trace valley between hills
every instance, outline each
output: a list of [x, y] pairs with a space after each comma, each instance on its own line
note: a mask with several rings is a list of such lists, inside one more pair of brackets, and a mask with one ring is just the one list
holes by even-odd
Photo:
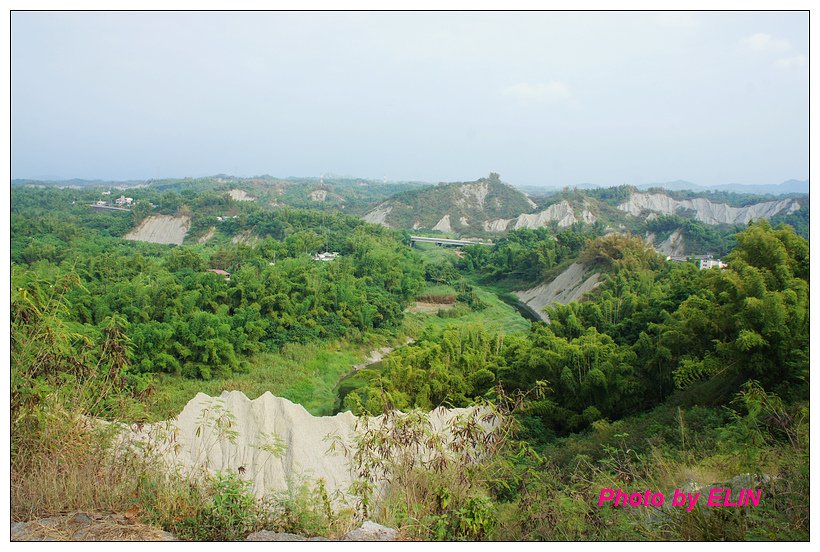
[[[761, 194], [630, 186], [521, 191], [494, 173], [474, 181], [435, 184], [343, 178], [210, 177], [129, 182], [76, 181], [13, 181], [11, 196], [12, 521], [29, 523], [70, 512], [112, 511], [158, 535], [185, 540], [240, 540], [264, 533], [340, 539], [369, 521], [391, 529], [390, 538], [417, 540], [796, 540], [808, 539], [809, 201], [804, 193]], [[764, 489], [760, 506], [731, 509], [616, 509], [596, 506], [600, 489], [708, 490], [715, 487]], [[449, 247], [447, 239], [473, 243]]]

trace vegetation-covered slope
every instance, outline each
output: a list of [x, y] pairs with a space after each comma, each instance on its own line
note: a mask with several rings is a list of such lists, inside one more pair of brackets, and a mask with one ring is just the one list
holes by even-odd
[[324, 210], [340, 210], [359, 215], [363, 214], [368, 207], [397, 193], [430, 185], [418, 182], [386, 182], [374, 180], [342, 177], [303, 178], [297, 177], [279, 178], [268, 175], [244, 178], [224, 175], [195, 178], [169, 178], [140, 181], [92, 181], [75, 179], [64, 181], [14, 180], [11, 185], [15, 188], [59, 188], [91, 193], [94, 199], [113, 199], [100, 194], [110, 191], [115, 197], [120, 194], [136, 197], [143, 196], [147, 193], [153, 196], [169, 193], [177, 194], [184, 198], [191, 198], [193, 194], [208, 192], [229, 193], [233, 199], [252, 201], [263, 207], [288, 207]]

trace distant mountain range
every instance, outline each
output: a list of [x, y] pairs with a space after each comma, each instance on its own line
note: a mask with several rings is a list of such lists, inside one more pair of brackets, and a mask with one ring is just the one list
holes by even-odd
[[12, 187], [19, 186], [38, 186], [43, 187], [47, 186], [56, 187], [73, 187], [77, 188], [99, 186], [133, 186], [147, 183], [143, 180], [124, 180], [82, 179], [78, 178], [68, 179], [61, 179], [57, 178], [47, 179], [38, 179], [20, 178], [11, 180]]
[[[785, 183], [777, 188], [781, 192], [778, 197], [748, 198], [728, 189], [716, 190], [702, 188], [694, 190], [691, 183], [680, 182], [667, 184], [663, 190], [656, 184], [634, 187], [575, 189], [528, 195], [523, 191], [503, 182], [493, 173], [490, 177], [471, 182], [444, 183], [395, 194], [373, 206], [364, 216], [364, 220], [394, 228], [418, 230], [436, 230], [447, 233], [505, 232], [513, 229], [546, 227], [556, 224], [559, 229], [579, 222], [592, 224], [598, 221], [610, 228], [637, 229], [640, 223], [664, 215], [677, 215], [697, 220], [708, 225], [744, 225], [755, 219], [770, 219], [779, 215], [788, 216], [800, 210], [809, 201], [805, 196], [787, 197], [785, 190], [799, 189], [794, 183]], [[723, 197], [711, 195], [713, 191]]]
[[714, 191], [721, 191], [741, 193], [749, 193], [761, 195], [768, 194], [776, 195], [794, 193], [809, 193], [809, 181], [805, 180], [797, 180], [791, 179], [778, 184], [751, 185], [734, 183], [712, 186], [700, 186], [690, 182], [680, 180], [673, 182], [653, 184], [647, 184], [637, 187], [640, 189], [648, 189], [652, 187], [660, 187], [671, 190]]
[[[759, 195], [777, 195], [794, 193], [809, 194], [809, 181], [791, 179], [778, 184], [772, 184], [754, 185], [733, 183], [711, 186], [703, 186], [683, 180], [678, 180], [669, 182], [647, 183], [634, 186], [640, 190], [647, 190], [653, 188], [662, 188], [669, 191], [680, 191], [687, 190], [695, 192], [718, 191], [741, 193], [747, 193]], [[549, 187], [519, 186], [522, 190], [535, 195], [562, 190], [565, 187]], [[608, 187], [590, 183], [584, 183], [567, 187], [587, 190]]]
[[[710, 186], [703, 186], [684, 180], [679, 180], [667, 182], [658, 182], [635, 185], [638, 190], [647, 190], [653, 188], [662, 188], [669, 191], [680, 191], [689, 190], [695, 192], [720, 191], [761, 195], [776, 195], [797, 193], [804, 194], [809, 194], [809, 181], [791, 179], [778, 184], [753, 185], [734, 183]], [[12, 186], [29, 185], [40, 185], [68, 187], [102, 186], [109, 185], [131, 186], [143, 184], [152, 180], [122, 180], [60, 179], [15, 179], [11, 181]], [[535, 196], [556, 192], [565, 188], [585, 190], [610, 187], [592, 183], [582, 183], [577, 185], [567, 186], [525, 186], [515, 185], [518, 189]], [[407, 182], [409, 188], [425, 187], [432, 184], [417, 182]], [[215, 175], [212, 179], [220, 178], [241, 181], [249, 179], [233, 177], [226, 175]], [[296, 182], [314, 179], [288, 177], [288, 180]], [[253, 178], [268, 180], [275, 178], [266, 175]]]

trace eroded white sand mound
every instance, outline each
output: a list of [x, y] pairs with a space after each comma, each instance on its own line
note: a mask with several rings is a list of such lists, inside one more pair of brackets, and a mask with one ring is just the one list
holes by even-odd
[[[333, 496], [337, 491], [346, 496], [357, 475], [350, 459], [352, 454], [345, 455], [343, 450], [355, 451], [356, 435], [364, 432], [364, 426], [377, 427], [383, 417], [360, 419], [348, 411], [334, 416], [314, 417], [300, 405], [267, 393], [252, 401], [238, 391], [225, 391], [217, 399], [199, 392], [175, 419], [145, 426], [128, 434], [129, 438], [150, 446], [168, 466], [189, 473], [204, 469], [212, 473], [219, 471], [237, 473], [242, 479], [251, 481], [257, 496], [285, 490], [292, 486], [324, 479], [328, 494]], [[428, 415], [430, 431], [449, 439], [448, 423], [476, 412], [472, 409], [441, 409], [435, 410]]]

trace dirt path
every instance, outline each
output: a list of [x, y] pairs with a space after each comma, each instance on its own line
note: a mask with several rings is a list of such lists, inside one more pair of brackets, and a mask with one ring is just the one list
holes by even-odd
[[[344, 379], [353, 373], [357, 372], [362, 369], [381, 361], [397, 347], [383, 347], [372, 351], [371, 351], [364, 363], [357, 364], [352, 366], [352, 372], [344, 376], [342, 379]], [[415, 342], [414, 339], [408, 337], [402, 347]]]

